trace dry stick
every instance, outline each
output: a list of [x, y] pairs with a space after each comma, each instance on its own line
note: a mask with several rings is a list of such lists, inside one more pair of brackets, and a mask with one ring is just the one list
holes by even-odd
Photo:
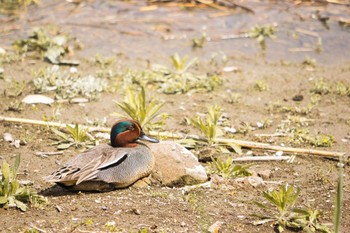
[[[215, 138], [214, 141], [218, 143], [230, 144], [233, 143], [245, 148], [257, 149], [288, 152], [298, 154], [311, 155], [328, 156], [338, 158], [345, 155], [345, 153], [319, 150], [302, 148], [298, 148], [278, 146], [273, 145], [266, 143], [262, 143], [242, 140], [221, 138]], [[74, 124], [68, 124], [56, 122], [50, 122], [44, 121], [19, 118], [6, 117], [0, 116], [0, 121], [4, 121], [9, 122], [31, 124], [37, 125], [52, 126], [57, 127], [64, 128], [68, 125], [74, 127]], [[161, 132], [155, 131], [151, 131], [148, 133], [152, 136], [157, 136], [161, 137], [179, 139], [190, 138], [198, 140], [204, 140], [200, 137], [195, 135], [187, 135], [179, 133]], [[88, 132], [110, 132], [110, 128], [104, 127], [98, 127], [82, 126], [88, 128]]]

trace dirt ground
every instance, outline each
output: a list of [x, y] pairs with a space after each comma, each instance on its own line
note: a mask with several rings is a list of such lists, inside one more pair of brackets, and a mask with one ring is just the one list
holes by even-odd
[[[83, 1], [79, 3], [56, 1], [41, 1], [38, 6], [30, 6], [17, 17], [0, 15], [0, 46], [9, 54], [15, 53], [10, 45], [14, 40], [26, 38], [30, 30], [36, 26], [68, 32], [83, 44], [82, 48], [69, 55], [68, 59], [77, 59], [81, 64], [75, 68], [84, 75], [93, 74], [101, 70], [101, 65], [90, 61], [98, 54], [107, 57], [115, 57], [114, 63], [107, 68], [119, 75], [126, 67], [140, 70], [149, 69], [150, 64], [170, 65], [169, 57], [175, 53], [199, 58], [198, 64], [193, 67], [194, 72], [205, 74], [218, 74], [223, 83], [212, 91], [192, 92], [174, 95], [161, 93], [151, 84], [147, 90], [147, 97], [152, 97], [165, 103], [161, 111], [170, 115], [163, 130], [201, 135], [199, 131], [190, 125], [184, 124], [186, 118], [194, 117], [199, 113], [205, 113], [208, 106], [219, 105], [224, 112], [226, 126], [237, 129], [235, 134], [226, 133], [225, 137], [296, 147], [348, 153], [350, 148], [350, 95], [341, 95], [335, 84], [340, 82], [350, 87], [350, 43], [349, 28], [339, 24], [340, 17], [350, 16], [349, 5], [303, 3], [298, 5], [292, 1], [277, 3], [273, 1], [242, 1], [242, 4], [254, 10], [254, 15], [240, 8], [227, 11], [205, 7], [190, 8], [163, 6], [156, 8], [144, 8], [146, 3], [135, 1]], [[39, 232], [142, 232], [186, 232], [208, 232], [209, 226], [221, 221], [220, 232], [274, 232], [270, 224], [256, 226], [252, 223], [258, 219], [251, 214], [263, 214], [253, 201], [264, 201], [262, 193], [286, 183], [300, 187], [301, 193], [296, 205], [322, 211], [321, 223], [332, 223], [338, 173], [336, 159], [314, 155], [296, 155], [294, 162], [278, 161], [254, 162], [250, 170], [257, 172], [268, 170], [272, 174], [265, 178], [265, 184], [256, 187], [233, 179], [228, 179], [214, 184], [209, 188], [198, 188], [185, 193], [182, 187], [135, 187], [104, 193], [71, 193], [44, 181], [42, 177], [49, 174], [74, 155], [79, 153], [79, 149], [70, 148], [62, 154], [45, 158], [35, 155], [40, 151], [49, 152], [56, 151], [54, 143], [57, 138], [48, 127], [2, 121], [0, 125], [0, 162], [4, 159], [13, 165], [15, 155], [21, 155], [19, 178], [34, 183], [31, 187], [48, 198], [49, 204], [40, 208], [31, 207], [25, 212], [16, 209], [0, 210], [0, 232], [24, 232], [34, 228]], [[34, 93], [33, 79], [38, 69], [53, 66], [41, 59], [28, 56], [18, 60], [3, 63], [4, 73], [0, 81], [0, 116], [41, 120], [46, 119], [68, 123], [88, 124], [87, 119], [103, 121], [106, 117], [105, 127], [110, 127], [118, 118], [111, 113], [120, 112], [114, 101], [124, 99], [123, 80], [117, 75], [108, 78], [110, 90], [100, 94], [98, 98], [82, 104], [61, 103], [29, 105], [22, 104], [19, 108], [10, 108], [23, 99], [26, 95]], [[278, 23], [276, 40], [267, 39], [266, 55], [262, 56], [259, 44], [253, 39], [248, 38], [225, 40], [221, 36], [244, 33], [253, 26]], [[349, 168], [345, 165], [342, 232], [350, 232]], [[329, 147], [320, 147], [302, 139], [303, 133], [312, 138], [322, 135], [331, 135], [335, 142]], [[275, 151], [253, 150], [244, 147], [242, 156], [232, 152], [226, 156], [240, 157], [252, 153], [256, 155], [274, 155]], [[15, 139], [26, 140], [26, 144], [16, 148], [1, 138], [4, 133], [11, 133]], [[204, 33], [212, 39], [201, 48], [192, 48], [192, 39], [200, 37]], [[26, 83], [24, 90], [15, 96], [9, 94], [13, 89], [13, 80]], [[329, 17], [326, 27], [316, 14]], [[314, 87], [323, 81], [326, 92]], [[283, 128], [288, 136], [276, 136]], [[317, 48], [318, 38], [322, 38], [321, 51]], [[70, 70], [70, 66], [61, 66], [61, 70]], [[262, 127], [257, 126], [257, 122], [267, 123]], [[44, 93], [54, 98], [54, 92]], [[292, 156], [290, 152], [282, 156]], [[197, 155], [199, 150], [192, 150]], [[203, 163], [206, 168], [210, 163]]]

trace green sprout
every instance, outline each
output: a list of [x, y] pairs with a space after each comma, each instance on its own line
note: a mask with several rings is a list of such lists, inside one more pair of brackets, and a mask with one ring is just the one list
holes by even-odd
[[275, 33], [276, 31], [276, 27], [273, 25], [269, 25], [261, 26], [257, 25], [253, 27], [249, 33], [249, 37], [257, 40], [263, 53], [267, 52], [266, 51], [266, 38], [276, 39]]
[[310, 140], [310, 144], [315, 146], [318, 147], [331, 147], [335, 141], [334, 138], [334, 136], [326, 134], [318, 134], [320, 135], [316, 135], [313, 139]]
[[219, 175], [225, 178], [239, 177], [246, 176], [250, 176], [253, 174], [248, 170], [253, 164], [242, 165], [240, 164], [233, 165], [233, 160], [230, 156], [226, 161], [224, 161], [220, 159], [211, 159], [214, 161], [210, 163], [210, 167], [211, 173], [214, 173]]
[[217, 136], [218, 128], [218, 122], [222, 114], [221, 109], [219, 106], [212, 106], [208, 108], [208, 112], [205, 117], [205, 119], [199, 116], [196, 117], [198, 118], [191, 118], [190, 121], [195, 127], [199, 129], [206, 138], [209, 144], [209, 145], [213, 145], [215, 137]]
[[324, 81], [324, 78], [321, 78], [315, 81], [311, 90], [311, 92], [316, 94], [325, 95], [329, 93], [330, 91], [330, 87], [328, 83]]
[[192, 39], [192, 48], [203, 48], [204, 45], [207, 41], [207, 37], [204, 33], [201, 37], [195, 38]]
[[279, 232], [281, 232], [287, 227], [293, 227], [293, 219], [295, 218], [295, 214], [292, 212], [292, 208], [295, 203], [300, 192], [299, 188], [295, 189], [295, 187], [286, 185], [277, 190], [274, 190], [270, 192], [263, 192], [263, 196], [271, 205], [266, 205], [262, 203], [254, 201], [254, 203], [265, 211], [274, 212], [274, 215], [259, 215], [253, 214], [262, 219], [253, 223], [257, 225], [263, 224], [269, 222], [273, 222]]
[[40, 56], [48, 61], [53, 64], [60, 64], [62, 57], [66, 54], [70, 52], [71, 46], [68, 45], [71, 40], [68, 35], [59, 34], [53, 37], [52, 38], [45, 29], [40, 27], [35, 27], [32, 31], [30, 36], [26, 39], [18, 40], [13, 43], [15, 49], [22, 53], [33, 52], [39, 53]]
[[337, 95], [344, 96], [350, 96], [350, 86], [348, 86], [342, 82], [336, 82], [335, 87], [335, 91], [334, 91]]
[[182, 59], [176, 52], [174, 55], [170, 56], [173, 66], [178, 73], [183, 73], [185, 72], [192, 66], [197, 62], [197, 58], [195, 58], [188, 62], [188, 55], [185, 55]]
[[[160, 109], [163, 107], [164, 103], [158, 103], [154, 100], [151, 100], [147, 105], [146, 100], [145, 88], [141, 86], [141, 91], [137, 94], [129, 87], [126, 89], [124, 101], [120, 102], [116, 101], [116, 103], [121, 110], [128, 116], [137, 121], [141, 124], [141, 126], [147, 129], [151, 129], [163, 126], [168, 116], [167, 114], [160, 114]], [[160, 117], [161, 119], [156, 120]], [[116, 115], [121, 115], [120, 113]]]
[[26, 185], [22, 187], [17, 179], [17, 171], [19, 167], [20, 163], [20, 157], [21, 156], [17, 155], [14, 164], [11, 169], [9, 165], [4, 159], [1, 169], [2, 175], [0, 183], [0, 207], [7, 209], [11, 207], [16, 207], [23, 211], [26, 211], [27, 207], [26, 203], [30, 203], [34, 205], [39, 205], [44, 203], [48, 201], [42, 196], [38, 195], [35, 191], [31, 191]]
[[254, 86], [254, 88], [260, 92], [266, 91], [269, 90], [269, 86], [265, 80], [257, 80]]
[[76, 123], [74, 128], [68, 125], [66, 126], [66, 130], [70, 133], [68, 134], [64, 133], [54, 128], [50, 129], [63, 140], [58, 141], [60, 142], [54, 143], [58, 145], [56, 149], [64, 150], [70, 148], [71, 146], [75, 146], [77, 148], [82, 148], [89, 147], [93, 146], [94, 142], [93, 144], [92, 136], [88, 134], [88, 128], [83, 128], [77, 124]]

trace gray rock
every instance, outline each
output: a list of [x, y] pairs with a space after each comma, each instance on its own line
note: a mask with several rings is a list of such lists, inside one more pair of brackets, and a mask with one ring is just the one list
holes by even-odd
[[191, 152], [184, 147], [177, 143], [172, 141], [163, 141], [159, 143], [148, 144], [154, 155], [156, 160], [154, 170], [152, 177], [163, 185], [171, 187], [175, 186], [180, 187], [178, 186], [191, 185], [201, 183], [207, 181], [208, 179], [207, 175], [203, 166], [198, 162], [198, 158]]

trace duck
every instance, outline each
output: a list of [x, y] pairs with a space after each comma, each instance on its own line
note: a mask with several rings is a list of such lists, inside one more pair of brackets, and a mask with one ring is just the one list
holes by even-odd
[[111, 128], [110, 135], [110, 144], [102, 144], [94, 147], [72, 158], [56, 171], [43, 178], [48, 182], [54, 183], [66, 189], [78, 191], [95, 191], [99, 192], [110, 191], [121, 188], [125, 188], [131, 185], [140, 179], [149, 175], [154, 167], [155, 159], [149, 147], [141, 141], [147, 141], [153, 143], [159, 143], [158, 139], [149, 136], [145, 134], [139, 122], [127, 119], [118, 120]]

